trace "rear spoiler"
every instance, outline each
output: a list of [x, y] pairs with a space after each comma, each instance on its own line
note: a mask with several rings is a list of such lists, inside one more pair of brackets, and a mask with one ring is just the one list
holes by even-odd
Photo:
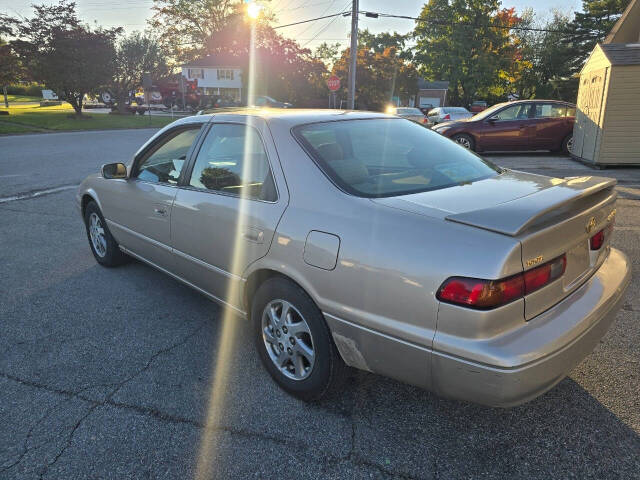
[[530, 195], [512, 200], [489, 208], [464, 212], [447, 216], [446, 220], [468, 225], [511, 236], [517, 236], [552, 211], [566, 206], [578, 200], [595, 194], [606, 189], [611, 189], [616, 185], [617, 181], [611, 178], [590, 176], [582, 177], [567, 177], [559, 184]]

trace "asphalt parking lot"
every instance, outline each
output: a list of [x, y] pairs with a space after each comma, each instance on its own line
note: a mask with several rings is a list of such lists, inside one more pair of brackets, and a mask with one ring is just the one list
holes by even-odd
[[[513, 409], [494, 409], [440, 398], [426, 391], [363, 372], [352, 371], [342, 394], [319, 404], [304, 404], [279, 390], [259, 363], [244, 320], [228, 319], [237, 335], [222, 365], [218, 356], [223, 322], [220, 308], [189, 288], [137, 261], [116, 269], [99, 268], [90, 252], [81, 219], [74, 205], [74, 185], [108, 161], [127, 161], [152, 130], [0, 136], [0, 479], [179, 479], [195, 477], [199, 460], [207, 460], [213, 478], [418, 478], [640, 478], [640, 280], [640, 169], [593, 170], [566, 158], [547, 154], [493, 155], [488, 158], [505, 167], [558, 176], [599, 175], [618, 177], [620, 197], [614, 243], [633, 260], [634, 279], [617, 321], [594, 352], [554, 389], [530, 403]], [[215, 397], [224, 399], [213, 427], [205, 428], [213, 377], [224, 369], [229, 376]]]

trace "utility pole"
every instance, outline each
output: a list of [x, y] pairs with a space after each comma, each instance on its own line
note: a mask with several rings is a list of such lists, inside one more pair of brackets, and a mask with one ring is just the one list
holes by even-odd
[[352, 0], [351, 25], [351, 36], [350, 57], [350, 61], [348, 93], [348, 108], [352, 110], [355, 108], [355, 91], [356, 73], [357, 57], [358, 35], [358, 20], [359, 0]]

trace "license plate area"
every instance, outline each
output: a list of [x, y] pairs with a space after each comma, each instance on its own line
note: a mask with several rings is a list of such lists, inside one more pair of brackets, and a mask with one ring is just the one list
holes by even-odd
[[583, 241], [568, 250], [566, 254], [567, 263], [565, 273], [563, 277], [563, 286], [565, 290], [571, 289], [573, 285], [589, 272], [591, 265], [589, 251], [589, 245], [588, 241]]

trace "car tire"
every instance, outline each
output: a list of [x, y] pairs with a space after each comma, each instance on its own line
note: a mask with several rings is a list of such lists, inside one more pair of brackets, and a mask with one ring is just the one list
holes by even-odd
[[571, 155], [571, 151], [573, 146], [573, 136], [574, 135], [570, 134], [566, 136], [562, 143], [562, 152], [566, 154], [567, 155]]
[[252, 300], [251, 316], [256, 347], [264, 367], [279, 386], [292, 395], [305, 401], [316, 401], [333, 391], [344, 377], [346, 367], [334, 344], [328, 327], [320, 310], [306, 292], [295, 283], [283, 277], [272, 277], [264, 282], [258, 289]]
[[461, 145], [470, 150], [475, 151], [475, 143], [474, 139], [470, 135], [464, 134], [457, 134], [451, 137], [451, 139], [457, 143]]
[[130, 258], [120, 250], [118, 245], [108, 229], [106, 222], [98, 206], [94, 201], [90, 201], [85, 208], [84, 217], [85, 225], [90, 248], [97, 262], [102, 265], [108, 267], [113, 267], [121, 265]]

